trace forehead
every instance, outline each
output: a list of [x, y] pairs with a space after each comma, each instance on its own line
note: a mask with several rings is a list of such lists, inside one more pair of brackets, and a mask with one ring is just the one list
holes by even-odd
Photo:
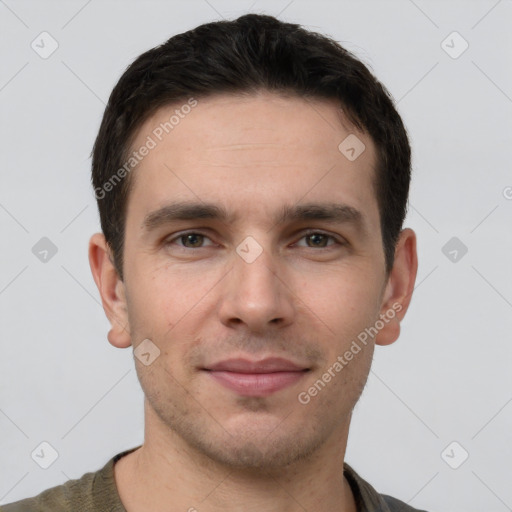
[[334, 101], [287, 97], [268, 92], [262, 92], [251, 96], [219, 95], [197, 100], [175, 104], [161, 108], [141, 126], [130, 150], [136, 151], [145, 145], [151, 148], [139, 162], [129, 178], [133, 180], [130, 194], [128, 213], [141, 219], [157, 208], [176, 200], [193, 200], [219, 204], [237, 219], [249, 216], [260, 219], [267, 214], [274, 219], [283, 206], [301, 202], [338, 201], [363, 212], [369, 231], [379, 229], [378, 212], [373, 183], [375, 173], [376, 151], [371, 137], [355, 129]]

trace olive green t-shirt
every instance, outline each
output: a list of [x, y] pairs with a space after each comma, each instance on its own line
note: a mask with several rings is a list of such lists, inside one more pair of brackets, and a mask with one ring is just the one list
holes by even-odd
[[[34, 497], [0, 506], [0, 512], [126, 512], [117, 490], [114, 477], [114, 464], [121, 458], [139, 448], [139, 446], [120, 453], [111, 458], [101, 470], [84, 474], [81, 478], [68, 481], [61, 485], [46, 490]], [[368, 483], [364, 480], [345, 461], [344, 466], [344, 473], [351, 487], [356, 503], [358, 512], [427, 512], [413, 508], [401, 501], [389, 496], [380, 494]]]

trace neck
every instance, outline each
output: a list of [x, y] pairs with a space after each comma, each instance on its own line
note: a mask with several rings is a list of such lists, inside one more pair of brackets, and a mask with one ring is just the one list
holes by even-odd
[[165, 509], [170, 511], [207, 512], [255, 511], [282, 512], [336, 510], [342, 512], [356, 512], [355, 502], [349, 485], [343, 474], [343, 463], [348, 435], [348, 424], [336, 439], [329, 439], [309, 458], [278, 468], [256, 468], [230, 467], [220, 464], [186, 444], [182, 439], [169, 429], [157, 427], [158, 421], [152, 421], [148, 410], [146, 414], [145, 442], [142, 447], [121, 459], [115, 466], [115, 480], [122, 502], [128, 512], [157, 512]]

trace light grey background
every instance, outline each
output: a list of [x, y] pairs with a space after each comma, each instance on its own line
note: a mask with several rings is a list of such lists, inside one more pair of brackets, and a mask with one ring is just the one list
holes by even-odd
[[[87, 261], [88, 238], [100, 228], [90, 178], [90, 152], [109, 93], [126, 67], [137, 55], [198, 24], [251, 12], [268, 13], [334, 37], [363, 60], [392, 93], [411, 136], [414, 172], [407, 223], [418, 235], [419, 265], [417, 287], [398, 342], [388, 347], [377, 347], [368, 384], [354, 412], [346, 460], [380, 492], [391, 494], [416, 507], [443, 512], [512, 511], [512, 373], [509, 366], [512, 360], [512, 174], [511, 170], [512, 108], [512, 1], [399, 1], [211, 0], [171, 1], [0, 1], [0, 77], [1, 158], [0, 218], [2, 243], [0, 273], [0, 504], [17, 500], [99, 468], [114, 454], [143, 443], [143, 396], [136, 377], [131, 350], [114, 349], [105, 338], [109, 327]], [[41, 468], [30, 456], [43, 440], [51, 444], [60, 456], [47, 470]], [[46, 30], [60, 45], [52, 55], [43, 60], [30, 46]], [[48, 237], [59, 251], [44, 264], [31, 249], [43, 237]], [[441, 249], [454, 236], [469, 249], [464, 256], [459, 249]], [[467, 451], [470, 457], [455, 470], [463, 455]]]

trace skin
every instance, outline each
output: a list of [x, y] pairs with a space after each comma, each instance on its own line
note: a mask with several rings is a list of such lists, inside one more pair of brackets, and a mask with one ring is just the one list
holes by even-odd
[[[160, 355], [148, 367], [135, 358], [136, 369], [145, 397], [145, 437], [143, 446], [115, 464], [115, 480], [127, 512], [171, 510], [234, 511], [356, 510], [354, 498], [342, 470], [352, 411], [366, 384], [375, 344], [388, 346], [399, 337], [401, 321], [409, 307], [417, 270], [416, 237], [411, 229], [403, 229], [397, 245], [393, 270], [386, 276], [378, 207], [372, 183], [377, 152], [370, 137], [354, 129], [332, 101], [302, 99], [263, 92], [249, 96], [219, 95], [202, 100], [132, 171], [133, 186], [128, 201], [124, 256], [124, 281], [120, 281], [102, 233], [91, 236], [89, 254], [91, 269], [111, 325], [108, 341], [118, 348], [136, 347], [148, 338], [160, 349]], [[273, 356], [283, 357], [310, 369], [297, 382], [266, 397], [243, 397], [217, 383], [202, 367], [231, 356], [257, 360]], [[345, 203], [362, 212], [366, 233], [353, 224], [311, 220], [276, 225], [272, 218], [283, 206], [309, 202]], [[148, 232], [143, 226], [144, 217], [161, 206], [176, 200], [215, 202], [237, 216], [228, 223], [212, 219], [175, 221]], [[308, 404], [301, 404], [296, 397], [315, 383], [362, 332], [396, 304], [402, 305], [399, 311]], [[169, 119], [177, 105], [162, 108], [140, 128], [132, 148], [140, 147], [158, 124]], [[337, 147], [352, 132], [367, 146], [357, 160], [349, 161]], [[235, 249], [249, 235], [262, 247], [261, 255], [248, 264]], [[186, 230], [205, 235], [182, 239], [176, 236]], [[305, 236], [307, 228], [336, 238]]]

